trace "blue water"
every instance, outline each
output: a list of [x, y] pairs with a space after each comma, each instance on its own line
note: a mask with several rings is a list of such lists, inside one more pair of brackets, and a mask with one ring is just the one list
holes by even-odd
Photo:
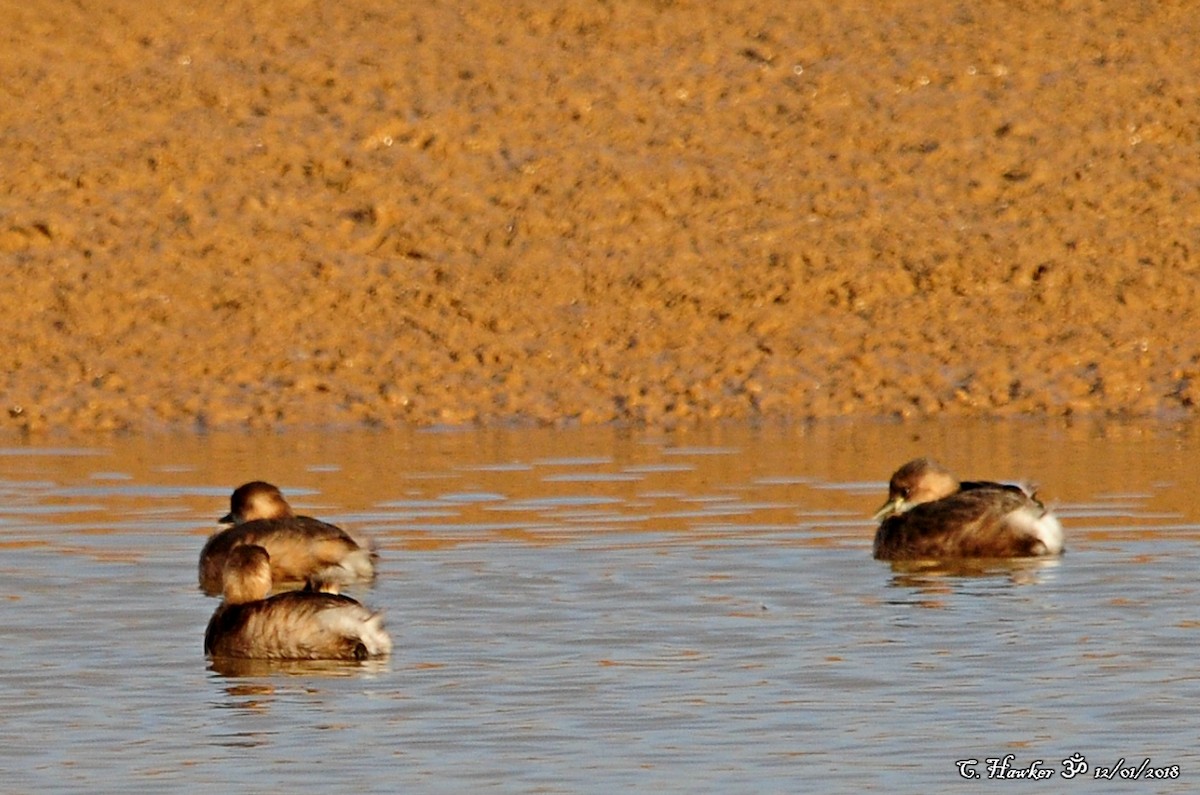
[[[605, 429], [108, 439], [85, 444], [0, 447], [0, 711], [0, 769], [4, 792], [861, 792], [1064, 791], [1193, 792], [1200, 783], [1197, 665], [1200, 511], [1192, 490], [1197, 439], [1186, 426], [1016, 423], [725, 427], [674, 435]], [[298, 508], [374, 538], [383, 556], [379, 581], [352, 594], [385, 612], [398, 649], [389, 660], [366, 665], [310, 664], [215, 672], [202, 655], [202, 632], [215, 603], [196, 589], [196, 556], [236, 484], [257, 477], [277, 482]], [[1068, 554], [1059, 561], [973, 573], [905, 573], [871, 559], [869, 517], [882, 501], [890, 470], [918, 452], [936, 455], [965, 476], [1034, 479], [1067, 528]], [[990, 782], [988, 761], [1011, 754], [1007, 769], [1051, 771], [1041, 782]], [[1139, 779], [1096, 780], [1096, 770], [1122, 761]], [[1063, 762], [1075, 754], [1088, 770], [1066, 781]]]

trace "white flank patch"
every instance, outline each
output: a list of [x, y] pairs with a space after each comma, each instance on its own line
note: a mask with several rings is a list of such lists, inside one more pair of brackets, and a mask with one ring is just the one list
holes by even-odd
[[392, 650], [392, 640], [383, 627], [383, 614], [378, 612], [371, 615], [362, 625], [361, 639], [371, 656], [382, 656], [389, 655]]
[[374, 564], [369, 550], [360, 548], [349, 553], [338, 563], [340, 567], [349, 571], [354, 580], [371, 580], [374, 575]]
[[1048, 511], [1044, 511], [1038, 514], [1037, 510], [1028, 507], [1024, 507], [1008, 515], [1006, 519], [1014, 526], [1039, 540], [1045, 549], [1044, 555], [1056, 555], [1062, 552], [1064, 545], [1064, 540], [1062, 526], [1056, 517]]
[[382, 613], [373, 614], [360, 605], [349, 605], [322, 611], [319, 615], [322, 622], [326, 627], [344, 637], [354, 638], [362, 642], [370, 656], [380, 656], [391, 654], [392, 642], [382, 625]]

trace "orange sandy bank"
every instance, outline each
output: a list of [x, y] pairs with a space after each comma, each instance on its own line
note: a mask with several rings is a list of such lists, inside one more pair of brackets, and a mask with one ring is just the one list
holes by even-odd
[[6, 286], [0, 318], [0, 422], [24, 430], [548, 421], [668, 423], [718, 417], [965, 414], [1193, 412], [1200, 393], [1200, 91], [1200, 16], [1190, 4], [1031, 3], [583, 2], [554, 3], [232, 2], [215, 9], [169, 0], [156, 6], [104, 1], [88, 12], [54, 3], [7, 4], [0, 12], [0, 255]]

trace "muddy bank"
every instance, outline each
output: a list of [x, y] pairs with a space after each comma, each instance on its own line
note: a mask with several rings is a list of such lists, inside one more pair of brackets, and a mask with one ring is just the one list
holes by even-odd
[[0, 131], [0, 260], [6, 280], [0, 324], [0, 427], [29, 431], [530, 421], [684, 423], [712, 418], [1193, 412], [1200, 393], [1200, 213], [1200, 98], [1193, 72], [1200, 59], [1200, 22], [1188, 4], [1148, 4], [1138, 12], [1086, 3], [1027, 8], [917, 2], [859, 5], [791, 2], [544, 4], [232, 3], [213, 11], [170, 0], [150, 11], [119, 1], [86, 12], [39, 1], [0, 10]]

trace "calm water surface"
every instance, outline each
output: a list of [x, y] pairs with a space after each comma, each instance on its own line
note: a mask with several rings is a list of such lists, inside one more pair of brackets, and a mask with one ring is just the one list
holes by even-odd
[[[728, 427], [672, 434], [612, 430], [294, 434], [116, 439], [75, 447], [0, 447], [0, 565], [2, 596], [0, 772], [4, 792], [864, 792], [1038, 791], [1193, 792], [1200, 788], [1200, 684], [1194, 650], [1199, 633], [1200, 501], [1195, 492], [1198, 433], [1191, 426], [1006, 423]], [[196, 558], [234, 486], [257, 477], [278, 483], [298, 508], [375, 538], [382, 555], [381, 578], [353, 595], [386, 612], [398, 651], [383, 663], [213, 670], [202, 655], [202, 633], [215, 604], [196, 588]], [[1070, 552], [1060, 561], [979, 572], [902, 572], [871, 559], [869, 515], [881, 504], [890, 471], [916, 454], [933, 454], [964, 476], [1032, 480], [1064, 519]], [[988, 759], [1010, 755], [1014, 772], [1037, 764], [1054, 775], [1037, 783], [988, 781]], [[1121, 761], [1140, 778], [1096, 780], [1096, 771]], [[1063, 761], [1077, 753], [1088, 771], [1065, 781]], [[1175, 779], [1149, 780], [1154, 768]]]

